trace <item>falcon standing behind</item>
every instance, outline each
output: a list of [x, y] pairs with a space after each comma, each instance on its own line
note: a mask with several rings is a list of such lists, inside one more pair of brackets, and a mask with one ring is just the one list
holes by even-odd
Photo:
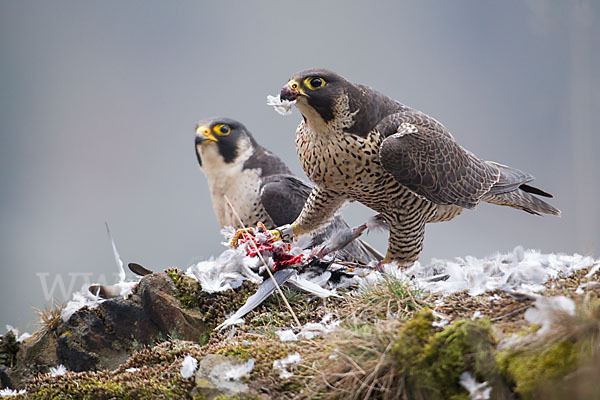
[[305, 173], [315, 185], [301, 213], [294, 223], [276, 229], [283, 238], [312, 231], [328, 221], [346, 201], [356, 200], [382, 214], [388, 223], [390, 230], [388, 249], [384, 262], [394, 261], [403, 266], [410, 266], [417, 260], [422, 249], [426, 223], [450, 220], [462, 212], [463, 208], [473, 209], [480, 201], [517, 208], [536, 215], [545, 214], [560, 215], [560, 211], [533, 195], [553, 197], [548, 193], [527, 184], [534, 179], [531, 175], [501, 164], [483, 160], [461, 147], [442, 124], [425, 114], [404, 105], [366, 86], [351, 83], [336, 73], [322, 69], [312, 69], [296, 73], [282, 89], [280, 95], [281, 100], [294, 101], [304, 118], [296, 130], [296, 149]]
[[[311, 192], [311, 187], [293, 175], [281, 159], [258, 144], [248, 130], [239, 122], [226, 118], [216, 118], [198, 122], [196, 129], [195, 146], [199, 164], [207, 179], [211, 195], [213, 208], [220, 226], [239, 226], [239, 222], [225, 201], [224, 194], [228, 198], [245, 226], [253, 227], [260, 221], [269, 229], [285, 224], [289, 224], [297, 218]], [[373, 260], [378, 260], [376, 252], [363, 242], [355, 241], [346, 246], [338, 255], [347, 260], [359, 262], [365, 264]], [[334, 232], [349, 227], [340, 216], [335, 216], [332, 222], [313, 235], [313, 245], [320, 244]]]

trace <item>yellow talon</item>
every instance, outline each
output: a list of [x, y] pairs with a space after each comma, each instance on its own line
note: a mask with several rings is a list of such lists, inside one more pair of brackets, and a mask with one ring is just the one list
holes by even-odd
[[273, 241], [278, 241], [282, 240], [281, 233], [279, 230], [275, 229], [274, 230], [270, 230], [268, 231]]
[[247, 233], [254, 234], [254, 229], [252, 228], [246, 228], [242, 229], [238, 229], [234, 235], [230, 242], [230, 247], [238, 247], [238, 244], [239, 240], [243, 237], [243, 235]]
[[267, 232], [268, 230], [264, 224], [265, 223], [259, 222], [258, 221], [257, 226], [258, 232]]

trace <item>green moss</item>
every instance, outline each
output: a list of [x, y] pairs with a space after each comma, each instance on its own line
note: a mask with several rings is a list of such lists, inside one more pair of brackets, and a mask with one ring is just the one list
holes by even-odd
[[465, 371], [471, 371], [482, 380], [494, 381], [498, 375], [495, 365], [493, 354], [495, 347], [495, 340], [492, 333], [490, 323], [486, 320], [481, 319], [474, 321], [468, 320], [458, 321], [442, 331], [434, 334], [423, 348], [423, 353], [419, 361], [421, 367], [420, 372], [417, 376], [417, 386], [426, 387], [435, 381], [434, 391], [439, 392], [445, 398], [453, 398], [458, 395], [463, 396], [466, 390], [459, 385], [460, 374]]
[[139, 399], [176, 399], [187, 398], [193, 382], [188, 382], [174, 374], [168, 373], [152, 376], [133, 376], [129, 374], [117, 376], [108, 372], [100, 373], [83, 373], [75, 375], [69, 374], [54, 378], [48, 378], [48, 383], [44, 385], [36, 385], [28, 387], [27, 395], [31, 398], [40, 399], [102, 399], [115, 398], [128, 400]]
[[229, 348], [221, 349], [216, 353], [226, 356], [234, 356], [246, 362], [251, 356], [251, 351], [249, 346], [246, 347], [239, 345]]
[[498, 365], [507, 379], [515, 385], [515, 391], [521, 395], [523, 399], [534, 399], [536, 393], [541, 386], [557, 380], [572, 372], [577, 368], [579, 352], [575, 343], [571, 341], [565, 341], [553, 345], [543, 351], [535, 350], [525, 350], [514, 352], [508, 351], [500, 352], [497, 356]]
[[455, 322], [441, 331], [432, 326], [433, 316], [431, 312], [427, 310], [419, 313], [404, 325], [395, 344], [392, 348], [392, 354], [397, 364], [397, 373], [406, 377], [407, 387], [408, 392], [420, 393], [432, 399], [468, 399], [465, 389], [460, 386], [459, 379], [462, 372], [471, 371], [477, 378], [491, 382], [498, 382], [499, 374], [495, 366], [493, 354], [495, 346], [495, 342], [489, 322], [484, 320], [467, 320]]
[[398, 339], [392, 348], [392, 356], [396, 359], [398, 367], [398, 372], [402, 374], [410, 372], [423, 352], [424, 347], [431, 336], [435, 333], [435, 329], [432, 324], [434, 318], [432, 312], [427, 310], [416, 315], [413, 319], [406, 322], [401, 331]]
[[183, 308], [190, 309], [199, 309], [203, 314], [203, 321], [215, 325], [223, 321], [232, 311], [240, 308], [246, 301], [248, 297], [256, 291], [257, 285], [250, 282], [246, 281], [238, 288], [234, 290], [228, 290], [223, 292], [211, 293], [203, 292], [200, 284], [196, 281], [188, 277], [179, 269], [171, 268], [166, 271], [173, 281], [177, 289], [176, 296], [179, 300]]

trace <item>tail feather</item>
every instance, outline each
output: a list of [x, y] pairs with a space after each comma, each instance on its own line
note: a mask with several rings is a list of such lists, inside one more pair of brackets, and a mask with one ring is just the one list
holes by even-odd
[[492, 204], [508, 206], [522, 210], [535, 215], [547, 214], [560, 216], [561, 211], [555, 208], [549, 204], [526, 191], [519, 189], [510, 192], [495, 194], [487, 194], [482, 197], [482, 200]]
[[540, 189], [528, 184], [535, 178], [527, 173], [511, 167], [491, 161], [487, 161], [487, 163], [496, 167], [500, 173], [497, 181], [481, 199], [483, 201], [494, 204], [508, 206], [528, 212], [535, 215], [547, 214], [556, 215], [560, 215], [560, 211], [542, 200], [534, 196], [535, 195], [552, 198], [552, 195]]
[[523, 184], [519, 186], [520, 189], [526, 192], [534, 194], [545, 197], [551, 198], [555, 197], [553, 195], [544, 191], [540, 189], [526, 184]]
[[531, 174], [530, 174], [502, 164], [490, 161], [485, 161], [489, 164], [497, 168], [500, 174], [499, 175], [498, 180], [490, 189], [489, 194], [496, 194], [510, 192], [520, 187], [524, 186], [529, 187], [529, 186], [525, 184], [535, 179]]

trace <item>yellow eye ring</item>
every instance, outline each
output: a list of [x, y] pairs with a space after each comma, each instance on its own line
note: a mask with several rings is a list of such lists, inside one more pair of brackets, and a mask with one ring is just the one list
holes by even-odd
[[221, 136], [225, 136], [229, 134], [230, 134], [231, 130], [229, 126], [225, 124], [218, 124], [213, 127], [213, 131], [218, 135]]
[[321, 88], [325, 86], [326, 83], [324, 79], [320, 77], [316, 77], [312, 76], [314, 77], [308, 77], [304, 80], [304, 84], [308, 89], [312, 90], [316, 90]]

